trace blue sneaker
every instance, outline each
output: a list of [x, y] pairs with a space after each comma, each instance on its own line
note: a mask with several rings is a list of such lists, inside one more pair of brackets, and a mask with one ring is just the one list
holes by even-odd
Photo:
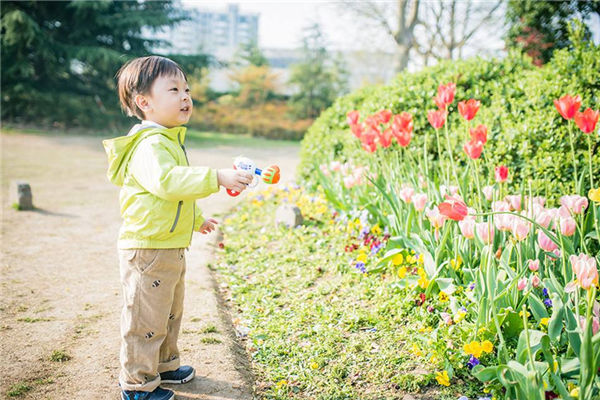
[[175, 398], [174, 393], [170, 390], [164, 389], [158, 386], [154, 391], [150, 392], [138, 391], [121, 391], [121, 399], [124, 400], [174, 400]]
[[192, 380], [195, 375], [195, 371], [193, 367], [189, 366], [180, 366], [177, 370], [160, 373], [161, 380], [161, 384], [181, 384], [186, 383]]

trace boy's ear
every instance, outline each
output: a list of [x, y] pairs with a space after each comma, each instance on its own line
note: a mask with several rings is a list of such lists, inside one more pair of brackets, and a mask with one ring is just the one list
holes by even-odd
[[137, 94], [134, 98], [134, 101], [138, 108], [144, 113], [152, 109], [151, 108], [151, 107], [148, 100], [145, 96], [141, 94]]

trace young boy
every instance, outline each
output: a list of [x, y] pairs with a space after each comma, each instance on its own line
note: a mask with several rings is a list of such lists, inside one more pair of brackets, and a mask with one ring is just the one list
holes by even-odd
[[219, 185], [241, 193], [251, 181], [253, 176], [244, 171], [189, 166], [184, 144], [186, 128], [181, 126], [189, 121], [193, 106], [185, 73], [175, 62], [163, 57], [151, 56], [135, 59], [125, 64], [118, 72], [118, 90], [122, 107], [129, 115], [138, 117], [143, 122], [134, 126], [127, 135], [103, 142], [109, 160], [108, 179], [120, 187], [120, 208], [123, 221], [118, 240], [120, 271], [124, 300], [121, 321], [120, 383], [123, 400], [174, 400], [174, 392], [159, 387], [160, 383], [186, 383], [194, 377], [195, 371], [191, 366], [180, 366], [177, 340], [181, 322], [184, 291], [185, 259], [184, 250], [189, 247], [194, 229], [204, 234], [214, 231], [217, 221], [202, 217], [194, 201], [219, 191]]

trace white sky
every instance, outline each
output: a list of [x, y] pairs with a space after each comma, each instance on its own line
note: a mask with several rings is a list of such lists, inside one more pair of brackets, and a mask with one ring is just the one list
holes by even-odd
[[[366, 50], [375, 48], [379, 51], [394, 47], [392, 41], [381, 30], [373, 31], [365, 31], [364, 26], [348, 13], [342, 11], [343, 5], [341, 1], [329, 0], [308, 0], [303, 2], [286, 0], [256, 1], [248, 0], [226, 1], [182, 0], [184, 6], [204, 9], [221, 10], [226, 10], [228, 3], [239, 4], [240, 12], [260, 13], [259, 22], [259, 46], [263, 48], [297, 48], [301, 46], [302, 30], [316, 22], [319, 23], [327, 41], [329, 49], [349, 50], [354, 49]], [[503, 49], [503, 42], [497, 25], [481, 29], [474, 41], [480, 45], [479, 49], [465, 48], [465, 55], [481, 52], [482, 48], [495, 51]], [[593, 32], [593, 38], [596, 43], [600, 43], [600, 21], [597, 17], [590, 25]], [[383, 3], [392, 0], [377, 0]], [[481, 4], [490, 0], [481, 0]]]

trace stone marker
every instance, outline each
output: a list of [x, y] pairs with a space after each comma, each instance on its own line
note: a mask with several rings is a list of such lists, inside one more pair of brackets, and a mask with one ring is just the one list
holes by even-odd
[[12, 200], [10, 205], [17, 204], [19, 210], [33, 210], [32, 194], [30, 185], [26, 182], [22, 181], [15, 181], [12, 186], [11, 191]]
[[287, 204], [283, 204], [277, 208], [276, 213], [276, 225], [283, 224], [288, 227], [295, 227], [301, 225], [303, 222], [303, 218], [300, 209], [296, 206]]

